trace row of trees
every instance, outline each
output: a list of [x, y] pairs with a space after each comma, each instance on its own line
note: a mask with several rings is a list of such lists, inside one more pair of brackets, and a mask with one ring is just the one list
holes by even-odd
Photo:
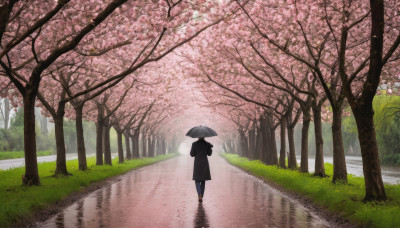
[[[125, 137], [127, 157], [136, 157], [140, 139], [145, 146], [142, 153], [153, 155], [156, 147], [163, 149], [179, 141], [162, 123], [173, 123], [172, 118], [187, 107], [181, 102], [190, 88], [180, 82], [183, 77], [189, 76], [199, 83], [205, 105], [213, 107], [219, 114], [231, 120], [238, 130], [239, 151], [246, 156], [285, 167], [286, 147], [289, 151], [289, 168], [296, 169], [294, 138], [294, 128], [298, 122], [302, 122], [300, 172], [308, 172], [308, 134], [310, 122], [314, 122], [316, 157], [315, 169], [318, 176], [324, 176], [322, 121], [330, 118], [332, 122], [334, 168], [333, 181], [347, 181], [341, 124], [345, 105], [349, 105], [356, 120], [363, 162], [367, 200], [386, 198], [380, 171], [379, 156], [373, 118], [372, 102], [380, 82], [381, 74], [388, 81], [397, 80], [400, 37], [399, 27], [400, 9], [396, 1], [371, 0], [369, 4], [364, 1], [296, 1], [280, 0], [272, 2], [260, 1], [140, 1], [114, 0], [104, 3], [98, 1], [66, 0], [55, 2], [9, 0], [0, 4], [0, 56], [1, 94], [8, 97], [12, 104], [24, 108], [24, 142], [26, 171], [23, 182], [27, 184], [40, 184], [37, 172], [34, 107], [39, 105], [54, 121], [57, 152], [56, 174], [67, 175], [63, 126], [64, 117], [76, 120], [77, 148], [80, 169], [86, 169], [84, 138], [82, 132], [82, 120], [87, 119], [96, 122], [96, 144], [97, 164], [111, 164], [109, 133], [112, 126], [118, 134], [118, 152], [122, 163], [122, 137]], [[281, 135], [279, 157], [275, 139], [276, 128]], [[185, 44], [189, 44], [177, 55], [169, 54]], [[233, 147], [234, 143], [227, 143], [226, 147]], [[287, 133], [288, 147], [285, 139]]]
[[[349, 105], [356, 122], [363, 161], [366, 195], [365, 200], [386, 200], [385, 188], [382, 181], [372, 102], [380, 84], [381, 75], [393, 85], [398, 79], [399, 66], [400, 22], [400, 7], [396, 1], [381, 1], [377, 0], [363, 1], [282, 1], [273, 2], [257, 1], [236, 1], [241, 10], [203, 35], [204, 39], [191, 42], [193, 49], [184, 51], [182, 55], [191, 66], [186, 69], [199, 83], [210, 104], [224, 106], [222, 114], [229, 118], [237, 125], [238, 131], [236, 140], [240, 154], [285, 168], [286, 148], [285, 136], [287, 130], [289, 157], [289, 168], [296, 169], [295, 151], [293, 134], [296, 123], [302, 122], [300, 172], [308, 172], [308, 135], [310, 123], [313, 119], [315, 138], [315, 175], [324, 176], [322, 120], [330, 119], [332, 123], [333, 158], [334, 164], [333, 181], [347, 182], [347, 175], [343, 144], [342, 127], [342, 115], [349, 115], [343, 108]], [[280, 132], [281, 151], [276, 151], [274, 133], [277, 128]], [[226, 147], [232, 149], [234, 144], [228, 141]], [[279, 153], [279, 159], [274, 155]]]
[[176, 49], [189, 41], [208, 28], [218, 23], [237, 6], [226, 2], [215, 3], [200, 1], [132, 1], [124, 0], [100, 1], [64, 0], [55, 2], [7, 0], [0, 3], [0, 72], [1, 78], [0, 91], [2, 96], [8, 98], [14, 106], [22, 106], [24, 113], [24, 134], [25, 172], [23, 183], [29, 185], [40, 185], [36, 158], [35, 117], [34, 106], [42, 106], [44, 114], [52, 118], [55, 125], [55, 136], [57, 156], [55, 175], [68, 175], [65, 153], [65, 141], [63, 126], [65, 117], [75, 120], [79, 166], [81, 170], [87, 169], [82, 120], [87, 119], [96, 122], [96, 149], [97, 165], [107, 164], [111, 165], [111, 156], [109, 134], [111, 126], [115, 128], [118, 136], [118, 148], [120, 163], [124, 158], [122, 151], [122, 135], [125, 136], [127, 158], [138, 157], [138, 150], [140, 135], [143, 147], [143, 154], [152, 156], [161, 151], [165, 152], [167, 147], [174, 149], [174, 140], [167, 144], [168, 134], [159, 129], [167, 118], [171, 118], [183, 107], [175, 100], [177, 80], [166, 75], [168, 65], [159, 61]]

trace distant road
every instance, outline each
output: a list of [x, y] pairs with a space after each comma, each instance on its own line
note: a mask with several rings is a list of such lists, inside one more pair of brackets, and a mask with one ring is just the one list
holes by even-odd
[[[356, 176], [363, 176], [363, 169], [362, 158], [358, 156], [346, 156], [346, 166], [348, 174], [352, 174]], [[390, 184], [400, 184], [400, 168], [396, 168], [381, 166], [381, 170], [383, 182]], [[315, 164], [315, 159], [313, 158], [309, 158], [308, 160], [309, 172], [312, 173], [314, 172]], [[333, 164], [333, 157], [327, 156], [324, 157], [324, 162]], [[300, 164], [300, 156], [297, 156], [297, 160], [299, 166]]]
[[[25, 164], [25, 159], [23, 158], [16, 158], [18, 159], [14, 159], [0, 160], [0, 170], [5, 170], [10, 168], [24, 166]], [[45, 156], [37, 157], [38, 162], [48, 162], [55, 161], [56, 159], [56, 155], [48, 155], [50, 156]], [[77, 155], [75, 154], [66, 154], [67, 160], [70, 160], [77, 159]], [[90, 154], [86, 156], [89, 157], [94, 156], [94, 154]], [[117, 154], [112, 154], [113, 159]]]

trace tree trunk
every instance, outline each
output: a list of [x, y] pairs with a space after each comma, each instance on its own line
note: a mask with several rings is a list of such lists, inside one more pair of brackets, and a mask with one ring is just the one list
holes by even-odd
[[373, 118], [374, 112], [371, 103], [360, 105], [353, 110], [354, 116], [356, 120], [357, 127], [360, 144], [363, 163], [363, 171], [365, 183], [366, 193], [365, 200], [386, 200], [386, 195], [384, 185], [382, 179], [378, 147], [374, 125]]
[[168, 154], [166, 152], [166, 142], [164, 138], [162, 138], [161, 148], [163, 156], [164, 155]]
[[144, 134], [142, 136], [142, 150], [143, 152], [142, 156], [144, 157], [148, 157], [147, 150], [147, 140]]
[[104, 163], [108, 165], [112, 165], [111, 147], [110, 144], [110, 131], [111, 127], [109, 125], [108, 121], [105, 121], [104, 127], [103, 130], [103, 143], [104, 159]]
[[75, 124], [76, 124], [77, 147], [77, 151], [79, 166], [79, 170], [81, 170], [82, 171], [87, 169], [87, 165], [86, 154], [84, 138], [83, 129], [83, 124], [82, 120], [83, 120], [82, 116], [83, 106], [79, 106], [75, 108], [76, 118]]
[[240, 144], [239, 155], [242, 156], [247, 157], [247, 153], [248, 147], [246, 138], [245, 134], [243, 130], [239, 130], [239, 140]]
[[160, 137], [157, 137], [157, 141], [155, 142], [157, 142], [156, 146], [157, 156], [162, 154], [161, 149], [162, 151], [161, 146], [161, 141]]
[[255, 129], [253, 128], [249, 130], [249, 157], [247, 157], [251, 160], [254, 160], [255, 158]]
[[147, 139], [148, 151], [148, 155], [149, 157], [153, 157], [154, 156], [153, 151], [153, 140], [152, 135], [149, 135]]
[[324, 177], [325, 175], [324, 165], [323, 148], [322, 126], [321, 113], [321, 107], [314, 101], [313, 100], [313, 105], [312, 107], [314, 119], [315, 142], [316, 146], [315, 165], [315, 171], [314, 175]]
[[133, 157], [134, 158], [138, 158], [140, 157], [139, 150], [139, 134], [137, 134], [135, 133], [132, 138], [132, 145], [133, 153], [132, 151]]
[[[345, 94], [351, 106], [356, 121], [363, 163], [363, 169], [366, 193], [365, 200], [386, 200], [386, 195], [384, 185], [382, 180], [378, 149], [376, 138], [376, 134], [373, 121], [374, 111], [372, 105], [373, 100], [380, 82], [380, 78], [383, 66], [385, 64], [384, 58], [388, 57], [391, 51], [387, 52], [383, 58], [385, 19], [384, 1], [380, 0], [370, 0], [371, 21], [370, 44], [370, 54], [368, 74], [363, 82], [361, 96], [355, 98], [350, 83], [346, 83]], [[393, 53], [398, 46], [398, 42], [397, 45], [391, 47]], [[343, 65], [342, 72], [345, 69]]]
[[300, 172], [304, 173], [308, 173], [308, 134], [310, 122], [310, 116], [308, 115], [304, 115], [305, 112], [303, 112], [303, 123], [302, 129], [301, 142], [301, 157]]
[[289, 154], [289, 165], [288, 163], [289, 168], [294, 170], [297, 169], [297, 164], [295, 151], [294, 134], [294, 126], [288, 126], [287, 128], [288, 132], [288, 136]]
[[154, 152], [154, 156], [155, 156], [159, 155], [159, 151], [158, 144], [159, 146], [159, 141], [158, 137], [154, 137], [153, 142]]
[[285, 159], [286, 155], [286, 135], [287, 121], [286, 117], [282, 117], [282, 118], [280, 121], [280, 138], [281, 144], [280, 148], [279, 165], [282, 168], [286, 168], [286, 163]]
[[275, 134], [274, 121], [273, 117], [270, 115], [268, 115], [266, 119], [268, 127], [268, 129], [269, 135], [268, 133], [269, 138], [268, 142], [269, 142], [268, 146], [269, 150], [269, 155], [268, 153], [269, 158], [268, 158], [270, 166], [271, 165], [278, 165], [278, 155], [276, 147], [276, 141]]
[[96, 125], [96, 165], [103, 165], [103, 136], [104, 126], [103, 111], [100, 107], [98, 110], [98, 113]]
[[151, 141], [152, 145], [152, 156], [155, 157], [156, 155], [156, 138], [153, 134], [152, 139], [152, 143]]
[[130, 138], [127, 132], [125, 132], [124, 135], [125, 140], [126, 154], [126, 159], [128, 160], [132, 159], [132, 157], [130, 147]]
[[231, 145], [232, 149], [236, 155], [238, 153], [236, 145], [236, 141], [234, 137], [233, 137], [231, 141]]
[[36, 149], [35, 122], [35, 115], [34, 111], [35, 103], [35, 97], [37, 96], [32, 93], [31, 89], [26, 89], [26, 92], [23, 98], [24, 112], [24, 142], [25, 164], [25, 173], [22, 178], [23, 184], [28, 185], [40, 185], [40, 181], [38, 171]]
[[9, 125], [9, 120], [10, 108], [10, 104], [8, 99], [6, 98], [4, 98], [4, 104], [5, 102], [4, 107], [4, 128], [7, 129], [8, 129]]
[[117, 131], [117, 140], [118, 148], [118, 152], [119, 164], [124, 163], [124, 155], [123, 148], [122, 137], [122, 133]]
[[263, 138], [260, 128], [257, 128], [256, 146], [256, 159], [262, 161], [264, 161], [263, 156], [264, 158], [264, 155], [263, 150], [264, 152], [263, 145]]
[[55, 175], [68, 175], [66, 164], [66, 153], [64, 135], [63, 123], [64, 119], [64, 113], [65, 103], [60, 103], [58, 106], [57, 116], [53, 116], [55, 127], [56, 150], [57, 155], [56, 158], [56, 166]]
[[276, 165], [276, 161], [274, 161], [271, 155], [272, 151], [271, 144], [271, 133], [270, 129], [271, 127], [269, 122], [268, 115], [267, 113], [264, 113], [262, 117], [260, 119], [260, 127], [262, 136], [263, 148], [262, 154], [263, 152], [262, 158], [264, 163], [268, 165]]
[[104, 126], [102, 122], [97, 122], [96, 125], [96, 165], [103, 165], [103, 129], [104, 131], [103, 126]]
[[271, 144], [269, 145], [271, 149], [270, 148], [271, 152], [271, 161], [273, 161], [272, 165], [277, 165], [278, 163], [277, 152], [277, 148], [275, 134], [275, 129], [271, 127], [270, 130], [271, 133], [270, 134], [271, 139], [270, 140]]
[[158, 143], [158, 138], [155, 136], [153, 136], [152, 144], [153, 150], [153, 157], [154, 157], [158, 155], [158, 147], [157, 149]]
[[343, 141], [341, 128], [342, 120], [342, 112], [341, 108], [337, 109], [333, 108], [332, 132], [333, 144], [333, 176], [332, 181], [334, 182], [339, 181], [347, 183], [347, 174], [345, 158], [344, 150], [343, 145]]
[[156, 147], [155, 149], [156, 144], [154, 143], [156, 143], [156, 139], [154, 135], [151, 137], [151, 143], [152, 157], [155, 157], [156, 153], [155, 155], [155, 151]]

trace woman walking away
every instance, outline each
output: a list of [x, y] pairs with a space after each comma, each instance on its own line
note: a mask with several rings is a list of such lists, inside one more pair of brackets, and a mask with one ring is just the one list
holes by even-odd
[[190, 155], [195, 158], [194, 162], [193, 177], [194, 182], [195, 180], [196, 189], [198, 194], [198, 198], [199, 202], [202, 202], [202, 199], [204, 195], [205, 187], [205, 181], [207, 180], [211, 180], [210, 170], [207, 155], [211, 157], [212, 151], [212, 149], [213, 145], [205, 140], [203, 136], [202, 138], [201, 138], [197, 141], [193, 143], [191, 148]]

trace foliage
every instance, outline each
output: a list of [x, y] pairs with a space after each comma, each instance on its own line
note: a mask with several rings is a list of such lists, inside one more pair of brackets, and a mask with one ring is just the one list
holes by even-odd
[[16, 151], [23, 150], [24, 141], [23, 140], [23, 109], [20, 108], [16, 113], [16, 115], [11, 119], [10, 128], [8, 129], [0, 129], [0, 151]]
[[15, 115], [11, 120], [10, 123], [10, 127], [19, 127], [24, 126], [24, 117], [23, 108], [19, 108]]
[[360, 147], [358, 136], [358, 132], [357, 127], [355, 121], [354, 115], [350, 111], [350, 116], [342, 117], [342, 132], [343, 142], [345, 150], [345, 153], [348, 155], [353, 154], [360, 155], [361, 152]]
[[71, 153], [75, 152], [77, 147], [76, 134], [75, 122], [71, 120], [66, 119], [65, 118], [63, 127], [64, 131], [64, 137], [65, 143], [66, 153]]
[[377, 97], [376, 95], [373, 103], [375, 112], [374, 120], [376, 127], [377, 140], [378, 142], [381, 161], [382, 164], [396, 166], [400, 166], [400, 96], [389, 96], [381, 95]]
[[[24, 132], [23, 127], [24, 129], [23, 116], [23, 108], [19, 108], [15, 115], [11, 120], [10, 129], [0, 129], [0, 151], [22, 151], [24, 148]], [[54, 135], [53, 138], [44, 134], [43, 135], [38, 126], [36, 126], [36, 136], [37, 150], [42, 151], [51, 150], [55, 146]], [[9, 156], [14, 157], [14, 154]], [[2, 158], [5, 159], [7, 158]]]
[[60, 178], [50, 177], [54, 174], [55, 162], [38, 163], [39, 169], [39, 174], [41, 177], [41, 185], [32, 187], [22, 186], [20, 180], [21, 177], [24, 173], [24, 167], [15, 168], [4, 171], [0, 171], [0, 202], [0, 227], [8, 226], [28, 216], [32, 216], [33, 211], [45, 207], [62, 199], [75, 192], [77, 192], [93, 183], [107, 178], [125, 173], [133, 169], [136, 169], [156, 162], [165, 160], [176, 156], [176, 154], [160, 155], [153, 158], [145, 158], [129, 160], [122, 164], [118, 164], [118, 158], [113, 159], [113, 166], [103, 165], [105, 166], [95, 166], [96, 158], [92, 157], [88, 158], [88, 165], [89, 169], [85, 171], [78, 171], [78, 160], [73, 160], [67, 161], [68, 171], [73, 175]]
[[375, 113], [374, 120], [377, 130], [387, 130], [387, 128], [389, 128], [391, 124], [399, 120], [400, 116], [400, 96], [395, 96], [377, 95], [374, 99], [373, 105]]
[[[89, 153], [95, 153], [96, 149], [96, 131], [95, 124], [92, 122], [84, 120], [83, 122], [84, 136], [86, 152]], [[113, 144], [114, 140], [113, 142], [110, 138], [111, 144]]]
[[[250, 161], [246, 158], [231, 154], [221, 154], [228, 162], [245, 170], [256, 176], [273, 182], [284, 187], [284, 188], [301, 194], [327, 209], [363, 226], [378, 227], [396, 227], [400, 222], [400, 218], [398, 215], [400, 212], [400, 185], [384, 185], [389, 199], [385, 202], [373, 202], [365, 203], [362, 201], [365, 195], [364, 179], [361, 177], [356, 177], [352, 175], [348, 175], [348, 184], [332, 183], [330, 178], [323, 178], [315, 177], [311, 174], [301, 173], [287, 169], [279, 169], [275, 166], [268, 166], [257, 160]], [[326, 174], [331, 176], [333, 172], [333, 165], [326, 162], [325, 167]]]

